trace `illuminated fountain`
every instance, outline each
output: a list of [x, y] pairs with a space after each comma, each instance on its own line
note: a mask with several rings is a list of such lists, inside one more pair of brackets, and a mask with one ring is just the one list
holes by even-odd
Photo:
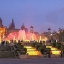
[[[7, 37], [8, 40], [19, 40], [28, 41], [28, 40], [32, 41], [36, 40], [37, 41], [38, 40], [36, 35], [33, 33], [29, 33], [31, 32], [27, 33], [26, 34], [25, 30], [19, 30], [19, 32], [14, 32], [10, 33]], [[40, 35], [39, 41], [42, 41], [42, 37]], [[44, 39], [43, 38], [43, 40], [44, 40]]]
[[40, 35], [39, 42], [43, 40], [42, 39]]

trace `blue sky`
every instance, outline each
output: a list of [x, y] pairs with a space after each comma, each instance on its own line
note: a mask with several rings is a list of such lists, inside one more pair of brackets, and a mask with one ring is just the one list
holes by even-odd
[[12, 18], [13, 18], [15, 22], [16, 28], [20, 28], [23, 23], [24, 23], [27, 28], [29, 28], [32, 24], [33, 26], [35, 31], [37, 31], [41, 33], [48, 30], [46, 29], [50, 26], [53, 32], [53, 30], [58, 30], [59, 27], [64, 28], [64, 0], [0, 0], [0, 17], [2, 18], [3, 22], [3, 23], [5, 26], [9, 26], [10, 22], [11, 24]]

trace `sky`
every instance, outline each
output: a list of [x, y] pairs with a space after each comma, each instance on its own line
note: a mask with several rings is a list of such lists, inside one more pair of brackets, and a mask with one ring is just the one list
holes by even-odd
[[58, 30], [59, 27], [64, 28], [64, 0], [0, 0], [0, 17], [2, 18], [3, 24], [4, 25], [8, 27], [9, 27], [9, 25], [12, 21], [13, 18], [15, 23], [16, 28], [21, 28], [22, 24], [24, 23], [25, 26], [29, 29], [31, 25], [34, 27], [34, 31], [40, 32], [41, 33], [45, 31], [48, 31], [46, 30], [50, 27], [52, 31], [57, 30]]

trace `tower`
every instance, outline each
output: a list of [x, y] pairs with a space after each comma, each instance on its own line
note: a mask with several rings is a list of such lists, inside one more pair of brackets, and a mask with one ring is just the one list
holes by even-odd
[[0, 17], [0, 27], [3, 27], [2, 23], [2, 19]]
[[25, 30], [24, 22], [21, 27], [21, 30]]
[[51, 28], [49, 26], [48, 31], [48, 33], [51, 33]]
[[9, 29], [15, 29], [15, 26], [14, 19], [12, 19], [12, 23], [9, 25]]
[[12, 24], [11, 22], [12, 29], [15, 29], [15, 26], [14, 19], [12, 19]]
[[35, 32], [33, 30], [33, 26], [31, 26], [30, 29], [30, 33], [31, 33]]
[[49, 26], [48, 31], [48, 39], [51, 40], [52, 40], [51, 28]]

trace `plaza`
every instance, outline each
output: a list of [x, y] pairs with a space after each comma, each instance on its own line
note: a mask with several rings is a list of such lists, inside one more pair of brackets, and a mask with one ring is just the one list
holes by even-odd
[[49, 58], [51, 59], [47, 58], [31, 58], [27, 59], [0, 59], [0, 64], [64, 64], [64, 58]]

